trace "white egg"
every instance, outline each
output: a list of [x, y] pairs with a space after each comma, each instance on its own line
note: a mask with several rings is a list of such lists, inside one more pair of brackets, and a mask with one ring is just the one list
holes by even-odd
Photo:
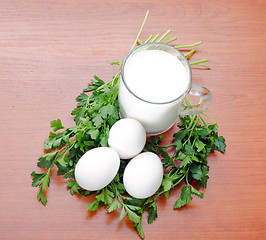
[[123, 118], [125, 119], [121, 119], [114, 124], [111, 128], [109, 132], [108, 145], [115, 150], [116, 150], [119, 155], [121, 159], [129, 159], [135, 156], [140, 153], [143, 149], [145, 145], [146, 141], [146, 133], [144, 127], [137, 120], [129, 118]]
[[81, 157], [76, 165], [75, 170], [75, 178], [79, 186], [87, 190], [94, 191], [102, 189], [110, 183], [116, 175], [118, 171], [120, 164], [120, 159], [118, 153], [114, 150], [110, 148], [106, 147], [100, 147], [89, 150]]
[[163, 175], [163, 168], [162, 163], [159, 157], [155, 154], [151, 152], [144, 152], [135, 157], [130, 161], [126, 167], [124, 172], [123, 181], [126, 191], [133, 197], [141, 199], [147, 198], [154, 194], [158, 189], [162, 183]]

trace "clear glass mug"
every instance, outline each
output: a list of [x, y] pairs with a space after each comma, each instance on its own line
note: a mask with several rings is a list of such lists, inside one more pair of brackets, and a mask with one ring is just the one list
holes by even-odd
[[[120, 109], [120, 114], [122, 118], [133, 118], [139, 121], [145, 128], [147, 135], [155, 135], [163, 133], [173, 126], [179, 115], [195, 115], [204, 112], [207, 108], [212, 96], [210, 91], [206, 88], [192, 83], [192, 76], [190, 64], [184, 55], [178, 50], [166, 44], [160, 43], [146, 43], [136, 47], [128, 53], [123, 61], [121, 71], [120, 85], [118, 98]], [[127, 83], [124, 72], [125, 67], [129, 59], [135, 54], [141, 51], [148, 51], [150, 50], [159, 50], [167, 52], [174, 56], [182, 63], [186, 70], [187, 74], [186, 74], [188, 85], [185, 91], [181, 95], [177, 95], [175, 99], [165, 102], [152, 102], [143, 99], [130, 89]], [[198, 96], [202, 98], [199, 104], [191, 106], [192, 105], [183, 105], [184, 99], [187, 94]]]

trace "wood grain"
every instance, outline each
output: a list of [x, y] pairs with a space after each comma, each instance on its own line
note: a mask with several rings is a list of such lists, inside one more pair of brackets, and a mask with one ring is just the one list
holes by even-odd
[[[125, 239], [139, 239], [129, 219], [118, 223], [119, 213], [108, 214], [103, 208], [95, 213], [90, 213], [85, 209], [94, 197], [85, 198], [70, 195], [64, 180], [52, 172], [50, 188], [47, 194], [48, 204], [44, 208], [36, 199], [37, 189], [32, 187], [30, 173], [38, 169], [36, 165], [38, 157], [43, 153], [43, 141], [49, 134], [49, 122], [54, 119], [61, 118], [65, 126], [73, 126], [73, 120], [70, 114], [76, 103], [75, 98], [96, 73], [108, 82], [117, 70], [108, 63], [122, 60], [133, 44], [147, 9], [150, 9], [150, 15], [143, 33], [143, 39], [151, 34], [163, 33], [170, 27], [181, 45], [204, 40], [193, 60], [209, 57], [210, 71], [193, 68], [193, 82], [204, 85], [213, 92], [213, 101], [207, 112], [211, 116], [219, 123], [219, 133], [226, 138], [227, 149], [225, 154], [215, 153], [209, 157], [210, 167], [210, 177], [204, 199], [194, 198], [190, 205], [174, 212], [173, 206], [181, 188], [173, 191], [168, 200], [162, 197], [158, 201], [158, 219], [150, 225], [143, 218], [143, 227], [147, 239], [266, 239], [266, 155], [265, 151], [266, 141], [266, 96], [265, 42], [266, 38], [266, 4], [264, 0], [222, 1], [192, 0], [186, 1], [174, 0], [110, 1], [84, 0], [71, 1], [53, 0], [16, 0], [10, 1], [0, 0], [0, 130], [0, 239]], [[176, 130], [174, 126], [167, 134], [167, 140], [171, 141], [171, 134]]]

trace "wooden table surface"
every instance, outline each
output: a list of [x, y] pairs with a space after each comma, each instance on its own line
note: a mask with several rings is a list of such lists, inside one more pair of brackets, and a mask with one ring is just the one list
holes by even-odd
[[[48, 137], [50, 120], [60, 118], [68, 128], [74, 124], [71, 112], [76, 105], [75, 98], [84, 89], [95, 74], [107, 81], [116, 73], [116, 66], [109, 66], [110, 62], [122, 60], [133, 44], [147, 10], [151, 11], [143, 33], [143, 38], [172, 29], [172, 36], [178, 35], [178, 44], [187, 44], [203, 40], [204, 44], [197, 48], [197, 53], [191, 60], [209, 58], [210, 71], [193, 68], [193, 82], [209, 87], [213, 94], [213, 99], [207, 113], [219, 123], [219, 134], [225, 137], [227, 145], [226, 154], [214, 153], [209, 156], [210, 171], [208, 185], [203, 199], [195, 197], [188, 207], [173, 211], [173, 207], [181, 188], [173, 191], [168, 200], [163, 197], [158, 200], [158, 218], [152, 225], [146, 222], [147, 212], [144, 216], [143, 227], [147, 239], [266, 239], [266, 111], [266, 60], [265, 56], [266, 30], [266, 2], [262, 0], [223, 0], [219, 1], [201, 0], [163, 0], [119, 1], [111, 0], [73, 0], [69, 1], [57, 0], [16, 0], [10, 1], [0, 0], [0, 135], [0, 240], [15, 239], [140, 239], [128, 219], [118, 222], [119, 212], [108, 214], [103, 207], [95, 213], [87, 212], [87, 205], [94, 199], [71, 196], [66, 186], [66, 181], [52, 172], [47, 206], [43, 206], [36, 198], [38, 189], [31, 187], [30, 172], [39, 170], [36, 165], [38, 157], [43, 154], [43, 141]], [[168, 139], [176, 129], [174, 126], [167, 134]]]

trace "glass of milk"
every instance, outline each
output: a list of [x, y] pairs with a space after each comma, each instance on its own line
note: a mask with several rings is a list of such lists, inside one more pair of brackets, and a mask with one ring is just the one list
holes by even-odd
[[[127, 117], [136, 119], [143, 125], [148, 135], [153, 135], [160, 134], [168, 130], [176, 121], [179, 115], [193, 115], [198, 114], [206, 110], [209, 102], [211, 101], [211, 94], [209, 90], [201, 86], [192, 83], [191, 68], [189, 63], [184, 55], [176, 49], [166, 44], [160, 43], [147, 43], [138, 46], [128, 53], [124, 60], [122, 66], [119, 93], [118, 100], [119, 98], [120, 114], [123, 118]], [[192, 106], [183, 105], [183, 100], [187, 94], [195, 95], [202, 98], [200, 104]]]

